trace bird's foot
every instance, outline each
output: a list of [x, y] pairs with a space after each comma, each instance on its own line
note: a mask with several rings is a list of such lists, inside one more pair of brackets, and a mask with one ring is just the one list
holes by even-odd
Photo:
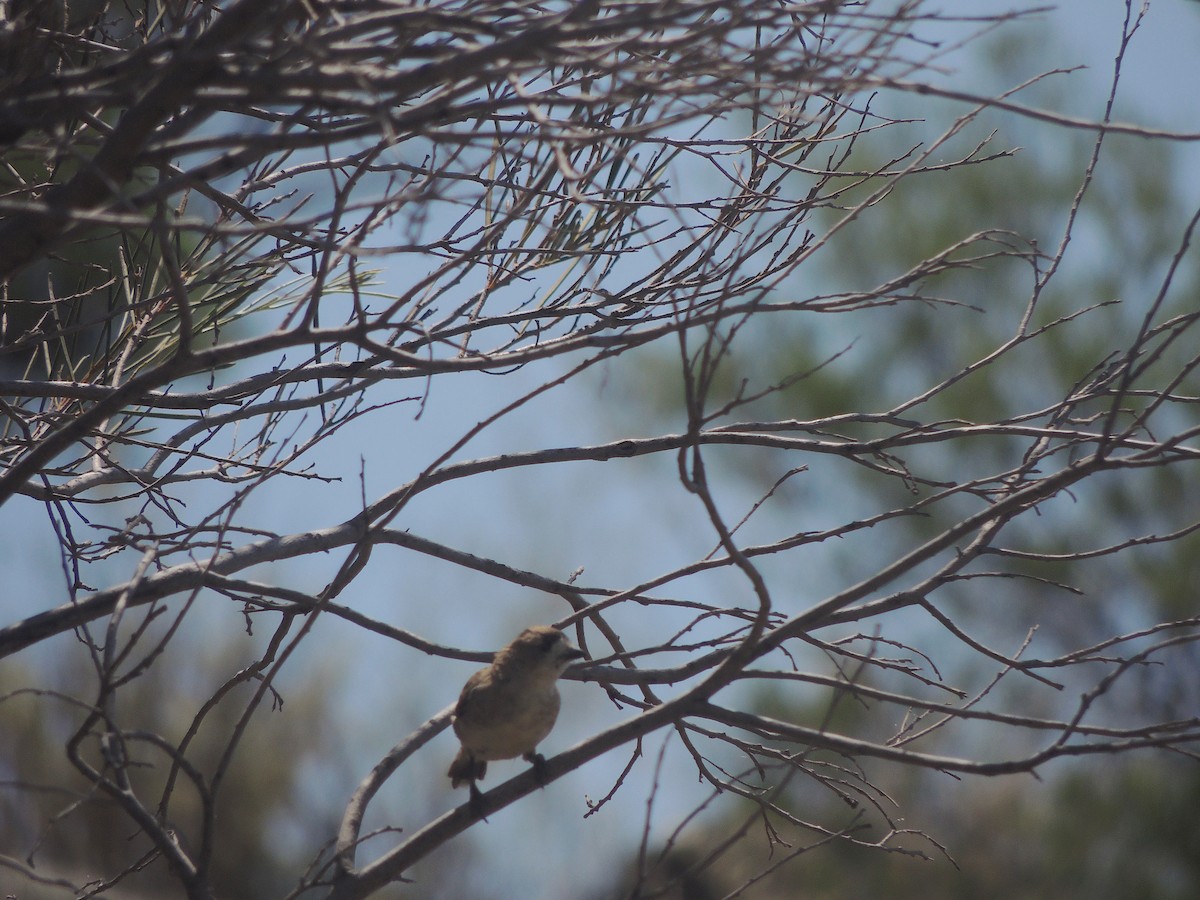
[[484, 805], [482, 793], [478, 789], [474, 780], [469, 782], [469, 793], [468, 806], [472, 814], [486, 821], [484, 814]]
[[523, 755], [525, 760], [531, 763], [536, 777], [540, 785], [544, 787], [548, 781], [545, 758], [540, 754], [532, 751]]

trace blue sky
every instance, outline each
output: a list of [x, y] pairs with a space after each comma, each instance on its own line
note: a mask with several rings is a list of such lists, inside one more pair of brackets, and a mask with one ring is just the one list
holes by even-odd
[[[694, 557], [696, 547], [712, 540], [687, 496], [646, 503], [643, 478], [671, 477], [672, 459], [629, 462], [625, 481], [604, 478], [604, 493], [594, 491], [588, 465], [541, 468], [538, 472], [472, 480], [418, 499], [397, 525], [472, 552], [564, 579], [582, 567], [581, 583], [626, 585]], [[582, 884], [603, 882], [640, 832], [648, 765], [643, 765], [610, 810], [584, 821], [582, 797], [604, 795], [628, 756], [619, 751], [556, 783], [470, 832], [478, 862], [494, 892], [478, 896], [568, 897]], [[501, 378], [477, 374], [435, 384], [419, 423], [408, 406], [370, 417], [317, 450], [318, 469], [343, 476], [342, 489], [315, 492], [301, 486], [258, 496], [247, 513], [277, 531], [324, 527], [353, 515], [360, 503], [360, 459], [368, 501], [408, 479], [460, 435], [465, 424], [479, 421], [508, 401], [522, 378], [530, 389], [546, 377], [542, 370]], [[426, 659], [331, 621], [306, 652], [347, 663], [339, 685], [347, 766], [313, 774], [312, 792], [344, 799], [359, 775], [409, 730], [452, 701], [473, 665]], [[562, 613], [561, 601], [529, 595], [436, 562], [382, 546], [342, 601], [376, 617], [446, 643], [484, 650], [503, 644], [524, 622], [551, 621]], [[1179, 0], [1154, 0], [1126, 59], [1117, 119], [1200, 134], [1200, 4]], [[1103, 108], [1125, 5], [1114, 0], [1071, 0], [1023, 27], [1033, 40], [1042, 28], [1063, 45], [1046, 66], [1086, 65], [1088, 70], [1068, 76], [1068, 114], [1095, 119]], [[604, 441], [626, 436], [605, 406], [622, 400], [606, 390], [602, 372], [486, 432], [458, 455], [467, 458], [514, 450]], [[33, 502], [17, 499], [0, 510], [5, 539], [0, 553], [8, 578], [3, 605], [6, 622], [63, 602], [62, 577], [51, 531], [42, 518], [29, 524]], [[454, 744], [445, 734], [402, 771], [384, 797], [389, 816], [404, 816], [403, 791], [413, 792], [440, 809], [462, 798], [450, 794], [443, 775]], [[562, 721], [546, 747], [551, 753], [627, 715], [612, 708], [596, 689], [568, 683]], [[325, 583], [337, 559], [321, 558], [272, 568], [254, 577], [314, 592]], [[654, 827], [667, 830], [691, 805], [684, 771], [660, 799]], [[1009, 85], [990, 85], [974, 66], [969, 48], [946, 59], [962, 69], [953, 79], [984, 91]], [[571, 863], [537, 869], [536, 886], [530, 884], [531, 854], [536, 850]], [[1200, 143], [1179, 145], [1194, 174], [1200, 171]], [[493, 768], [492, 783], [519, 770], [513, 764]], [[1181, 193], [1200, 198], [1200, 177], [1179, 188]], [[971, 6], [975, 12], [1012, 7], [983, 1]], [[411, 832], [423, 821], [391, 821]], [[396, 396], [412, 393], [413, 385], [401, 385]], [[1055, 141], [1055, 129], [1045, 128], [1046, 141]], [[722, 590], [720, 581], [702, 589]]]

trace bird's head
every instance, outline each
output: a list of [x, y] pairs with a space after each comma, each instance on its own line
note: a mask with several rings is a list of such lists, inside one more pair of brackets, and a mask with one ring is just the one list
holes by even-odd
[[541, 674], [551, 678], [557, 678], [570, 662], [582, 658], [583, 653], [571, 643], [561, 631], [547, 626], [534, 626], [525, 630], [507, 647], [497, 657], [495, 664], [504, 668]]

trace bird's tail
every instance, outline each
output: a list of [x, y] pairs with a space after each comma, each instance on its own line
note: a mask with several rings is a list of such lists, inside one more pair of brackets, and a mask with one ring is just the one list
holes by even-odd
[[452, 782], [452, 787], [456, 788], [473, 781], [483, 778], [486, 772], [487, 765], [486, 761], [478, 760], [464, 748], [460, 748], [459, 752], [453, 761], [447, 773]]

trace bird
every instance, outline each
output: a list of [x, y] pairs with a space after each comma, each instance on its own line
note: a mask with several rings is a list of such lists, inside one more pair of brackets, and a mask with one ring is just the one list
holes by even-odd
[[482, 800], [475, 782], [485, 776], [488, 761], [521, 757], [533, 765], [540, 778], [544, 778], [544, 759], [535, 748], [551, 731], [557, 718], [561, 701], [556, 682], [569, 663], [584, 656], [560, 630], [547, 626], [534, 626], [526, 629], [496, 655], [491, 665], [474, 673], [465, 684], [455, 707], [453, 728], [462, 746], [447, 772], [453, 788], [469, 785], [471, 809], [479, 813]]

